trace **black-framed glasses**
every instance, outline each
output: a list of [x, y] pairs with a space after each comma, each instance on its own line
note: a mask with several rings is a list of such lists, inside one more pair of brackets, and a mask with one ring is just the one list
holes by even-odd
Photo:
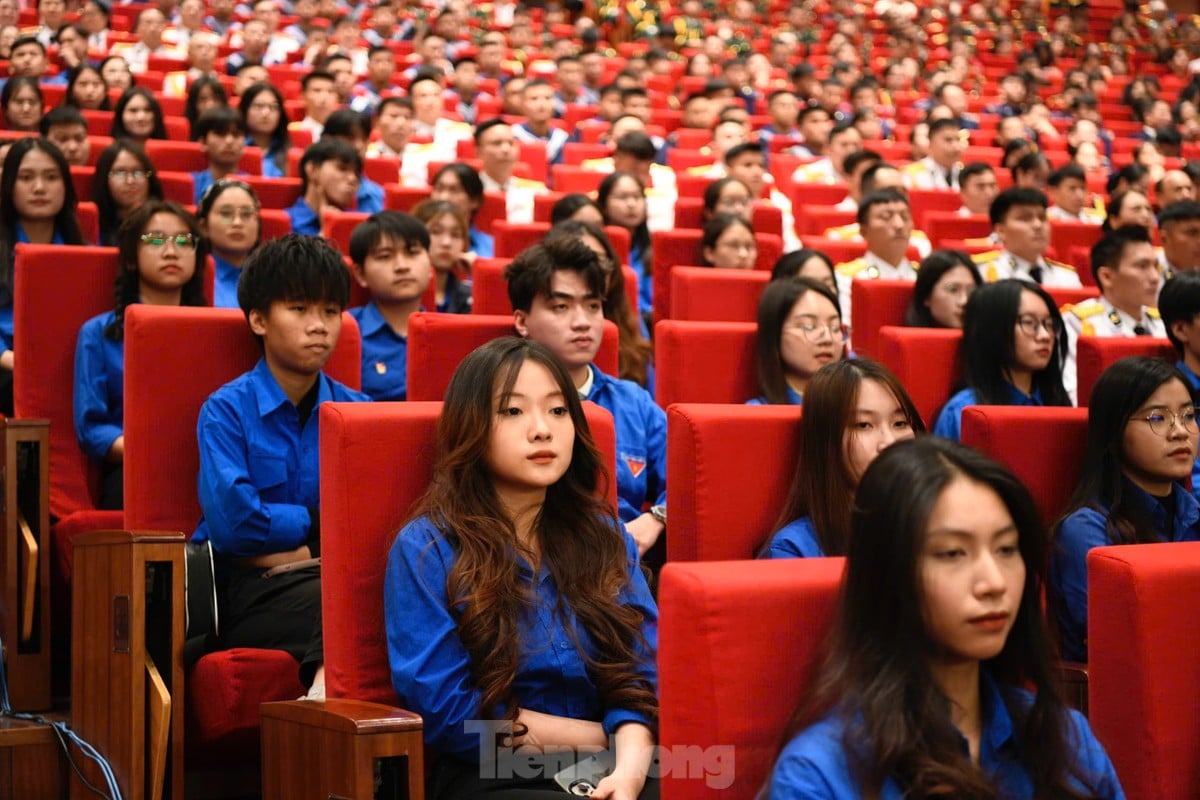
[[1023, 333], [1031, 337], [1037, 337], [1039, 330], [1044, 330], [1052, 336], [1057, 336], [1061, 329], [1061, 322], [1052, 317], [1048, 317], [1044, 319], [1039, 319], [1031, 315], [1020, 315], [1017, 319], [1017, 325]]
[[197, 239], [191, 232], [171, 235], [161, 232], [153, 231], [145, 233], [140, 236], [141, 243], [154, 248], [164, 247], [168, 242], [173, 244], [179, 250], [195, 249], [197, 245]]
[[1197, 432], [1197, 412], [1195, 407], [1189, 407], [1177, 413], [1164, 409], [1156, 409], [1139, 418], [1147, 423], [1151, 431], [1157, 436], [1167, 436], [1177, 423], [1185, 432]]

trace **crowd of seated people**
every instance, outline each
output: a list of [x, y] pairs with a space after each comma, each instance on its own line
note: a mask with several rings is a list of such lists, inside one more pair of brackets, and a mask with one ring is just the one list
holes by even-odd
[[[75, 359], [75, 436], [104, 476], [102, 506], [122, 505], [123, 311], [131, 303], [241, 308], [264, 351], [258, 368], [217, 392], [201, 414], [200, 531], [215, 550], [231, 624], [223, 648], [247, 643], [291, 651], [314, 698], [322, 694], [315, 439], [316, 406], [328, 400], [405, 401], [410, 319], [417, 313], [470, 314], [476, 265], [502, 268], [517, 341], [488, 345], [464, 361], [447, 394], [441, 458], [430, 493], [398, 538], [388, 569], [388, 650], [399, 698], [424, 714], [440, 797], [497, 790], [469, 779], [461, 722], [494, 712], [536, 745], [578, 747], [617, 733], [617, 773], [595, 796], [646, 796], [644, 750], [655, 728], [654, 602], [637, 566], [662, 567], [667, 526], [667, 413], [656, 401], [655, 327], [696, 267], [755, 284], [755, 305], [736, 320], [756, 325], [753, 406], [802, 405], [801, 469], [758, 552], [763, 558], [850, 556], [846, 614], [869, 610], [853, 589], [880, 567], [870, 539], [896, 526], [899, 563], [946, 565], [932, 550], [931, 519], [977, 501], [1013, 529], [998, 555], [1012, 624], [968, 652], [976, 688], [958, 696], [940, 660], [893, 674], [864, 661], [865, 642], [844, 630], [823, 690], [796, 717], [772, 784], [779, 797], [808, 796], [814, 781], [974, 790], [999, 769], [1019, 796], [1060, 792], [1121, 796], [1107, 760], [1085, 725], [1040, 694], [1051, 650], [1036, 601], [1044, 548], [1053, 546], [1048, 593], [1066, 658], [1086, 660], [1086, 550], [1103, 544], [1193, 540], [1200, 532], [1187, 479], [1199, 475], [1194, 393], [1199, 390], [1200, 232], [1200, 24], [1152, 4], [1146, 12], [1114, 7], [1103, 28], [1073, 6], [950, 4], [788, 0], [648, 4], [640, 17], [616, 4], [439, 4], [193, 0], [120, 5], [43, 0], [26, 10], [0, 0], [0, 153], [0, 410], [12, 413], [13, 315], [51, 313], [13, 306], [15, 246], [22, 243], [117, 247], [115, 305], [82, 327]], [[1005, 475], [956, 444], [968, 406], [1089, 406], [1089, 466], [1047, 544]], [[961, 373], [923, 420], [914, 383], [874, 349], [883, 325], [960, 332]], [[581, 661], [553, 665], [580, 695], [531, 673], [522, 603], [567, 603], [567, 637], [586, 641]], [[1169, 339], [1179, 362], [1120, 362], [1083, 395], [1076, 376], [1079, 342], [1091, 336]], [[615, 418], [617, 513], [587, 505], [596, 455], [576, 398], [601, 405]], [[1004, 697], [1046, 748], [1000, 765], [978, 752]], [[886, 727], [900, 710], [869, 702], [887, 674], [923, 693], [927, 749]], [[362, 336], [361, 395], [322, 373], [348, 305]], [[873, 521], [905, 470], [930, 479], [924, 518]], [[1009, 703], [1011, 675], [986, 666], [1007, 648], [1004, 636], [1019, 637], [1039, 694]], [[832, 752], [855, 713], [875, 727], [868, 746], [900, 754], [881, 764]], [[586, 511], [597, 559], [588, 575], [551, 539]], [[936, 628], [938, 596], [926, 584], [891, 599]], [[904, 284], [903, 308], [891, 319], [858, 299], [877, 285]], [[597, 366], [608, 322], [618, 329], [618, 373]], [[429, 619], [405, 626], [399, 593], [419, 593]], [[505, 463], [496, 450], [545, 438], [526, 463]], [[506, 253], [509, 231], [540, 225], [534, 247]], [[562, 693], [537, 711], [516, 705], [524, 693]], [[268, 572], [283, 585], [277, 598], [248, 578]], [[906, 630], [955, 650], [944, 630]], [[293, 454], [247, 464], [245, 449]], [[455, 506], [455, 491], [470, 483], [472, 502]], [[934, 696], [974, 709], [962, 718]]]

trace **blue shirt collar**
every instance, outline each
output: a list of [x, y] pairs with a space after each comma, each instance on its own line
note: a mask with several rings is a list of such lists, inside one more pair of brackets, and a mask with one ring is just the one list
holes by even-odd
[[[261, 357], [252, 371], [255, 395], [260, 417], [264, 418], [276, 412], [282, 407], [296, 408], [279, 385], [266, 362], [265, 357]], [[316, 407], [333, 398], [328, 380], [323, 372], [318, 374], [318, 393]]]
[[1162, 533], [1168, 530], [1168, 512], [1174, 513], [1171, 521], [1172, 541], [1178, 541], [1183, 534], [1193, 528], [1200, 519], [1200, 506], [1189, 492], [1177, 483], [1172, 484], [1171, 504], [1169, 508], [1161, 499], [1150, 494], [1128, 479], [1123, 479], [1123, 491], [1127, 491], [1138, 504], [1149, 513], [1156, 532]]
[[1200, 389], [1200, 376], [1198, 376], [1187, 366], [1183, 360], [1179, 360], [1176, 364], [1177, 368], [1188, 378], [1192, 389]]
[[[16, 225], [16, 243], [30, 243], [28, 236], [19, 222]], [[52, 244], [57, 245], [64, 245], [65, 242], [60, 231], [56, 229], [52, 240]]]
[[592, 389], [587, 396], [582, 399], [586, 400], [592, 398], [600, 391], [602, 387], [612, 382], [615, 379], [602, 372], [594, 362], [589, 365], [592, 371], [593, 377], [593, 382]]
[[1014, 401], [1014, 405], [1044, 405], [1039, 388], [1035, 386], [1031, 394], [1026, 394], [1013, 384], [1009, 383], [1010, 392]]
[[361, 316], [358, 322], [361, 334], [364, 337], [372, 335], [384, 327], [389, 327], [387, 322], [384, 318], [375, 300], [371, 300], [363, 309]]

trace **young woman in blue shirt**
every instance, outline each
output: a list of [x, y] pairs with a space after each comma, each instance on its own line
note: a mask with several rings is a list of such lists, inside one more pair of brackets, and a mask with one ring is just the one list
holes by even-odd
[[774, 280], [768, 284], [759, 302], [756, 356], [759, 386], [763, 394], [749, 401], [749, 405], [782, 404], [801, 405], [810, 379], [824, 365], [838, 361], [845, 357], [848, 328], [843, 325], [837, 295], [822, 283], [812, 279], [799, 277]]
[[964, 446], [936, 437], [922, 437], [890, 447], [871, 464], [860, 482], [852, 514], [845, 582], [825, 661], [793, 718], [769, 783], [769, 797], [778, 799], [956, 797], [1028, 800], [1035, 798], [1124, 798], [1115, 770], [1082, 714], [1066, 708], [1056, 693], [1053, 649], [1040, 607], [1047, 542], [1039, 514], [1027, 490], [1006, 469]]
[[653, 277], [651, 240], [648, 225], [648, 210], [644, 184], [631, 173], [613, 172], [602, 180], [597, 191], [597, 203], [604, 216], [605, 224], [625, 228], [631, 235], [630, 266], [639, 279], [640, 314], [649, 314], [653, 309]]
[[104, 466], [99, 508], [120, 509], [123, 504], [123, 384], [124, 314], [128, 306], [137, 302], [152, 305], [206, 306], [204, 268], [208, 249], [195, 219], [176, 203], [152, 199], [131, 214], [119, 233], [119, 270], [115, 285], [116, 308], [84, 323], [79, 332], [75, 356], [74, 391], [74, 418], [77, 437], [82, 449], [94, 461]]
[[164, 191], [153, 165], [142, 146], [130, 139], [118, 139], [103, 149], [96, 160], [91, 199], [98, 208], [100, 240], [98, 244], [104, 246], [116, 246], [118, 230], [123, 219], [151, 198], [164, 199]]
[[1071, 406], [1063, 385], [1062, 372], [1068, 345], [1062, 318], [1052, 297], [1039, 285], [1021, 279], [1008, 279], [979, 287], [972, 292], [964, 313], [962, 352], [966, 387], [953, 396], [939, 414], [933, 434], [957, 440], [960, 435], [962, 409], [974, 405]]
[[779, 520], [781, 527], [763, 547], [761, 557], [772, 558], [844, 556], [849, 535], [850, 511], [858, 481], [873, 459], [891, 445], [926, 431], [918, 411], [898, 379], [883, 365], [864, 359], [850, 359], [822, 367], [813, 377], [798, 433], [800, 445], [799, 465]]
[[1088, 407], [1088, 437], [1081, 473], [1066, 514], [1055, 530], [1050, 582], [1050, 599], [1057, 618], [1063, 656], [1070, 661], [1087, 662], [1087, 553], [1096, 546], [1200, 540], [1200, 506], [1184, 484], [1193, 469], [1198, 438], [1194, 396], [1183, 373], [1166, 361], [1140, 357], [1122, 359], [1105, 371], [1093, 388]]
[[244, 119], [247, 133], [246, 144], [259, 147], [262, 152], [262, 176], [270, 178], [281, 178], [287, 175], [287, 156], [290, 145], [290, 135], [288, 129], [288, 119], [284, 109], [284, 98], [277, 88], [267, 83], [257, 83], [250, 86], [241, 97], [238, 109]]
[[460, 364], [448, 388], [438, 430], [438, 456], [431, 484], [412, 521], [400, 531], [390, 553], [385, 582], [385, 618], [393, 683], [404, 705], [423, 715], [426, 742], [436, 753], [428, 792], [431, 798], [563, 797], [552, 780], [556, 764], [528, 778], [510, 777], [517, 746], [573, 762], [573, 753], [615, 745], [615, 771], [599, 783], [592, 797], [631, 800], [657, 788], [647, 778], [657, 719], [655, 652], [657, 612], [637, 560], [637, 548], [602, 497], [608, 476], [590, 434], [574, 384], [556, 356], [539, 343], [506, 336], [477, 349]]
[[200, 227], [210, 247], [215, 267], [213, 305], [220, 308], [238, 308], [237, 289], [242, 267], [246, 259], [262, 241], [261, 206], [253, 187], [238, 178], [223, 178], [214, 182], [201, 197], [196, 211]]

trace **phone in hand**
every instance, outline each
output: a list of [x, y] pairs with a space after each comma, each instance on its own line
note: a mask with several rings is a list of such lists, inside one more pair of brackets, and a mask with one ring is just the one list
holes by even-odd
[[575, 764], [560, 771], [554, 777], [555, 782], [567, 793], [576, 796], [590, 796], [600, 782], [615, 769], [615, 759], [611, 750], [603, 750], [579, 761]]

